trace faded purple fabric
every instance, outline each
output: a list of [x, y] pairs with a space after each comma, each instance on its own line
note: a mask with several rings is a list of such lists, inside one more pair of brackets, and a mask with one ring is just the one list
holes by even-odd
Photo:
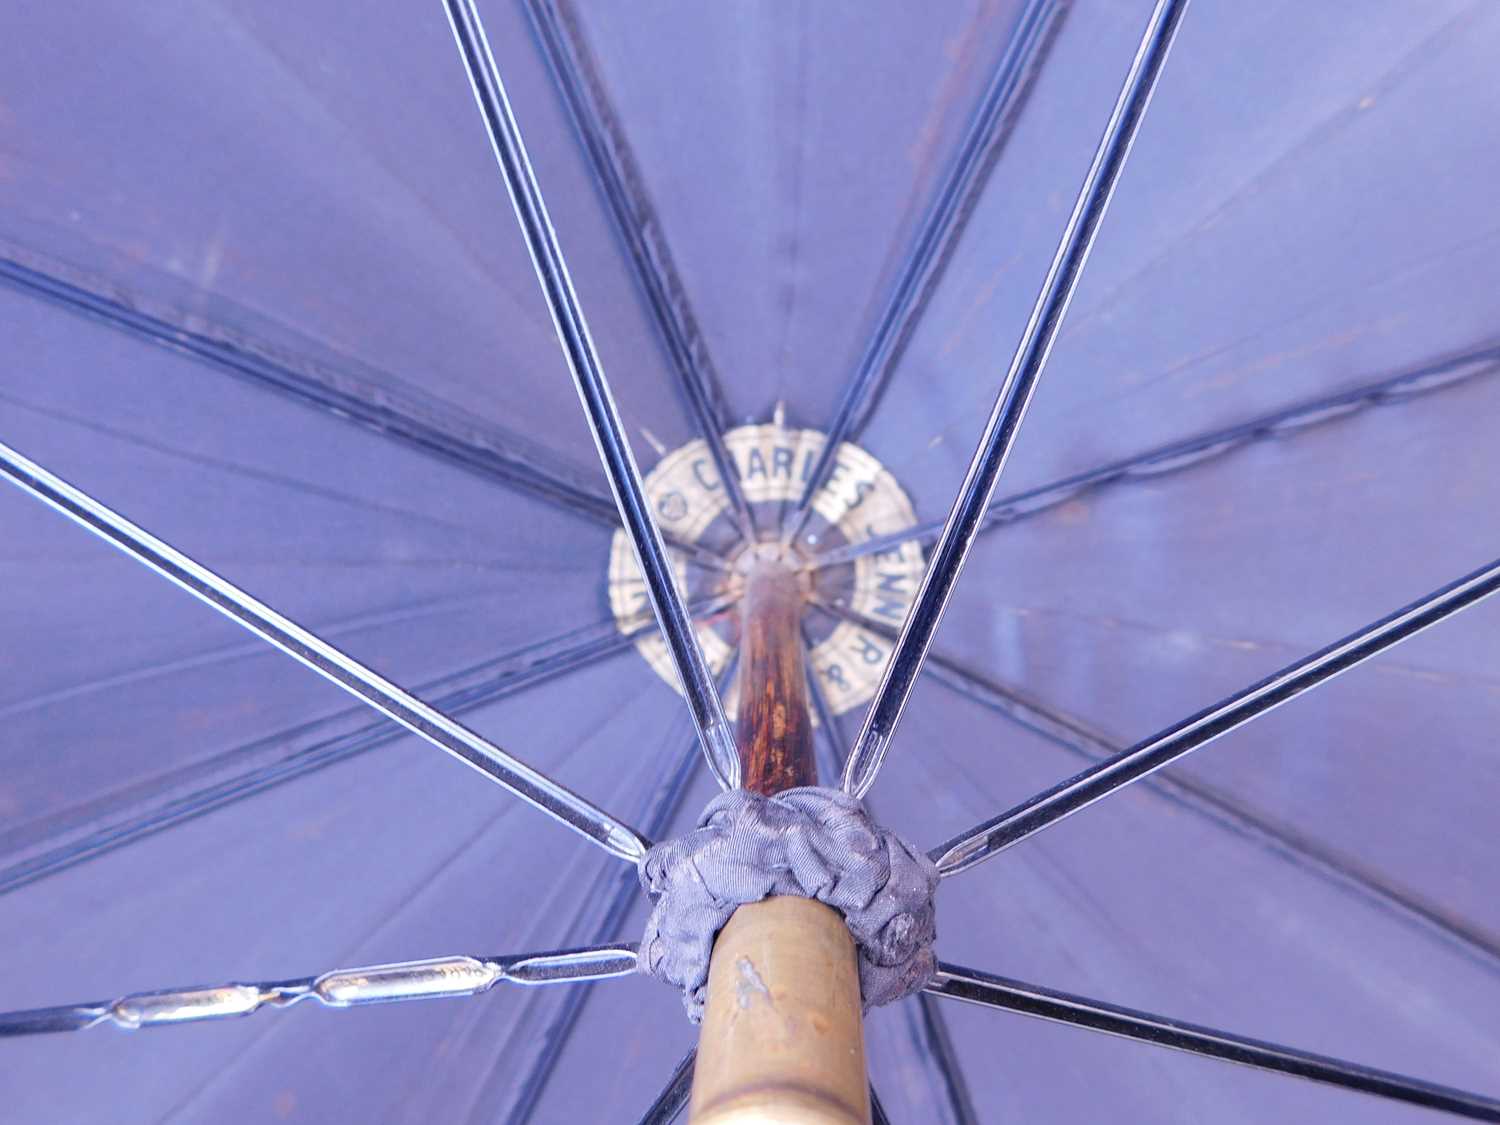
[[768, 797], [738, 789], [718, 794], [705, 809], [697, 829], [680, 838], [659, 843], [641, 860], [641, 881], [655, 901], [641, 946], [641, 971], [682, 989], [688, 1016], [695, 1023], [702, 1019], [713, 940], [738, 906], [778, 894], [818, 899], [842, 913], [858, 946], [862, 997], [866, 1008], [891, 1003], [921, 989], [934, 975], [935, 901], [939, 875], [933, 862], [920, 850], [872, 821], [859, 800], [833, 788], [801, 787]]
[[[608, 601], [611, 527], [508, 481], [503, 465], [608, 490], [439, 4], [332, 2], [98, 0], [87, 4], [8, 4], [0, 38], [0, 438], [657, 840], [687, 832], [712, 796], [682, 700], [615, 631]], [[1495, 557], [1500, 506], [1500, 369], [1476, 363], [1472, 378], [1295, 425], [1257, 418], [1500, 341], [1500, 5], [1473, 0], [1193, 3], [997, 493], [1007, 515], [977, 538], [938, 638], [869, 802], [880, 822], [922, 846], [942, 841]], [[294, 978], [331, 968], [465, 952], [485, 956], [639, 938], [648, 906], [632, 871], [360, 705], [7, 484], [0, 494], [0, 1009], [43, 1007], [197, 982]], [[1500, 1092], [1500, 927], [1495, 812], [1500, 796], [1500, 600], [1492, 598], [955, 880], [943, 893], [940, 957], [1008, 976], [1476, 1090]], [[668, 337], [572, 119], [531, 13], [564, 7], [641, 192], [628, 214], [676, 264], [665, 300], [722, 396], [723, 420], [827, 429], [1018, 24], [1020, 1], [637, 4], [477, 0], [642, 469], [697, 436]], [[14, 1037], [0, 1051], [4, 1122], [453, 1122], [637, 1121], [695, 1039], [671, 990], [639, 977], [450, 1001], [279, 1011], [171, 1030]], [[1151, 7], [1151, 0], [1070, 0], [960, 234], [855, 443], [891, 472], [923, 523], [947, 515]], [[873, 1083], [895, 1121], [1422, 1123], [1424, 1111], [959, 1003], [875, 1008], [865, 1023]], [[1025, 492], [1225, 427], [1255, 436], [1201, 457], [1117, 469], [1104, 487]], [[235, 361], [215, 364], [131, 328], [141, 314], [225, 345]], [[950, 1109], [947, 1078], [917, 1044], [940, 1019], [974, 1112]], [[57, 281], [114, 301], [117, 316], [90, 315]], [[862, 715], [835, 702], [834, 744], [848, 747]], [[805, 620], [815, 645], [841, 626], [815, 611]]]

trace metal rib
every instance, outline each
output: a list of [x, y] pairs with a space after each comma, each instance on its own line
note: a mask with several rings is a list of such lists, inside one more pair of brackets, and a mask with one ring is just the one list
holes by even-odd
[[934, 849], [930, 854], [945, 877], [963, 871], [1187, 754], [1276, 707], [1500, 590], [1500, 559], [1448, 585], [1161, 732], [1147, 740], [1096, 765]]
[[[1170, 443], [999, 499], [989, 505], [980, 528], [981, 532], [1029, 518], [1096, 489], [1133, 480], [1149, 480], [1208, 463], [1252, 443], [1296, 434], [1334, 420], [1347, 418], [1373, 407], [1403, 402], [1480, 377], [1500, 373], [1500, 344], [1490, 342], [1417, 365], [1331, 395], [1322, 396], [1250, 418], [1240, 423]], [[863, 556], [888, 551], [912, 540], [926, 546], [942, 532], [943, 520], [931, 522], [835, 548], [814, 557], [815, 568], [845, 564]]]
[[837, 405], [826, 441], [783, 528], [783, 539], [794, 540], [808, 518], [813, 500], [831, 472], [842, 443], [857, 440], [916, 327], [1000, 155], [1006, 145], [1044, 53], [1070, 0], [1028, 0], [956, 152], [956, 156], [909, 248], [875, 328]]
[[[919, 995], [914, 1004], [902, 1005], [913, 1047], [920, 1060], [933, 1092], [933, 1121], [942, 1125], [977, 1125], [978, 1119], [946, 1023], [929, 996]], [[842, 765], [837, 722], [812, 666], [810, 635], [804, 625], [803, 634], [810, 695], [823, 738], [817, 744], [824, 749], [819, 756], [819, 771], [828, 778], [838, 777]]]
[[640, 1119], [639, 1125], [671, 1125], [686, 1107], [691, 1096], [692, 1083], [697, 1051], [693, 1049], [686, 1054], [674, 1071], [666, 1086]]
[[[406, 731], [379, 716], [336, 734], [330, 731], [369, 714], [360, 707], [235, 747], [205, 763], [169, 775], [161, 788], [167, 795], [150, 807], [98, 827], [88, 833], [0, 869], [0, 894], [5, 894], [149, 836], [391, 742]], [[455, 717], [621, 652], [656, 625], [652, 621], [623, 634], [612, 619], [536, 643], [418, 686], [413, 692], [445, 714]], [[175, 796], [182, 787], [223, 763], [240, 762], [252, 755], [255, 764]], [[722, 597], [692, 608], [697, 615], [709, 616], [733, 605], [733, 598]], [[649, 839], [657, 834], [649, 825], [642, 830]], [[265, 753], [274, 750], [278, 755], [267, 763]], [[301, 746], [288, 752], [287, 743]]]
[[[1500, 969], [1500, 939], [1318, 840], [1267, 817], [1242, 802], [1191, 776], [1159, 772], [1141, 781], [1151, 791], [1219, 827], [1256, 842], [1302, 870], [1318, 875], [1382, 909], [1399, 911], [1407, 920], [1437, 933], [1493, 973]], [[1126, 749], [1076, 718], [989, 679], [938, 652], [929, 655], [928, 669], [934, 681], [1092, 763], [1112, 757]], [[880, 624], [855, 614], [850, 619], [877, 630]]]
[[671, 562], [653, 516], [599, 358], [588, 331], [566, 264], [473, 0], [444, 0], [455, 40], [584, 409], [655, 612], [689, 704], [710, 769], [725, 788], [738, 784], [738, 759], [732, 731], [676, 582]]
[[0, 471], [16, 485], [359, 698], [622, 859], [634, 864], [650, 845], [638, 832], [443, 714], [120, 515], [7, 446], [0, 443]]
[[879, 1098], [873, 1083], [871, 1083], [869, 1089], [872, 1125], [890, 1125], [890, 1120]]
[[[1382, 907], [1394, 909], [1460, 945], [1466, 955], [1477, 955], [1491, 972], [1500, 966], [1500, 939], [1315, 839], [1276, 822], [1193, 777], [1159, 773], [1144, 779], [1143, 784], [1167, 799], [1221, 827], [1257, 841], [1301, 867], [1337, 883]], [[1126, 749], [1079, 719], [988, 678], [948, 656], [930, 651], [926, 667], [934, 681], [1057, 745], [1093, 762], [1111, 758]], [[815, 600], [813, 606], [834, 619], [847, 621], [892, 640], [899, 634], [891, 625], [860, 613], [839, 602]]]
[[942, 962], [928, 993], [1089, 1029], [1251, 1067], [1276, 1072], [1482, 1121], [1500, 1122], [1500, 1100], [1353, 1063], [1065, 993]]
[[924, 993], [917, 996], [914, 1003], [903, 1006], [914, 1047], [929, 1073], [928, 1079], [933, 1088], [933, 1104], [943, 1108], [936, 1119], [944, 1125], [978, 1125], [979, 1119], [945, 1020], [931, 995]]
[[931, 560], [846, 767], [842, 786], [856, 796], [863, 795], [874, 781], [999, 478], [1090, 251], [1170, 49], [1188, 0], [1158, 0], [1062, 237], [1059, 246], [946, 525], [932, 553]]
[[610, 498], [588, 486], [581, 474], [565, 465], [543, 466], [544, 454], [535, 444], [494, 424], [465, 416], [448, 406], [391, 385], [395, 381], [362, 376], [357, 370], [320, 371], [312, 363], [273, 359], [263, 352], [152, 315], [132, 305], [15, 260], [0, 257], [0, 278], [18, 289], [158, 345], [195, 357], [250, 383], [267, 388], [377, 432], [424, 453], [438, 457], [599, 524], [618, 527], [618, 517]]
[[[495, 1105], [495, 1116], [511, 1125], [522, 1125], [531, 1120], [561, 1055], [569, 1043], [592, 991], [587, 986], [555, 997], [560, 1005], [537, 1035], [527, 1036], [525, 1050], [529, 1052], [529, 1061], [517, 1051], [506, 1050], [513, 1065], [506, 1069], [509, 1077], [525, 1068], [519, 1080], [507, 1080], [505, 1102]], [[612, 865], [600, 874], [583, 900], [585, 904], [563, 932], [571, 936], [587, 925], [590, 938], [597, 942], [620, 931], [631, 910], [640, 901], [640, 884], [636, 872], [622, 872]], [[645, 833], [655, 839], [667, 833], [690, 789], [697, 770], [698, 748], [695, 738], [684, 750], [677, 764], [664, 772], [661, 781], [640, 813]], [[734, 682], [738, 659], [737, 649], [720, 675], [721, 686]]]
[[[575, 467], [510, 430], [471, 416], [377, 372], [364, 373], [354, 360], [331, 370], [305, 358], [275, 359], [243, 341], [232, 342], [161, 318], [14, 259], [0, 257], [0, 281], [115, 328], [214, 365], [232, 375], [371, 430], [593, 522], [616, 529], [621, 522], [612, 499], [596, 490]], [[713, 570], [724, 570], [727, 564], [715, 552], [668, 534], [667, 542], [691, 562]]]
[[843, 765], [844, 752], [837, 722], [813, 664], [814, 645], [805, 622], [800, 631], [804, 651], [803, 655], [812, 710], [824, 738], [814, 743], [824, 749], [816, 755], [820, 774], [819, 783], [824, 784], [840, 775]]
[[708, 449], [743, 539], [752, 543], [756, 537], [753, 518], [740, 486], [738, 473], [723, 438], [728, 416], [722, 387], [673, 261], [654, 208], [593, 61], [566, 0], [529, 0], [527, 7], [576, 130], [665, 345], [682, 391]]
[[522, 985], [591, 981], [635, 973], [636, 945], [627, 942], [601, 946], [494, 958], [456, 956], [330, 971], [314, 978], [246, 984], [241, 983], [132, 994], [111, 1002], [0, 1013], [0, 1037], [80, 1030], [107, 1023], [125, 1030], [245, 1016], [265, 1007], [284, 1008], [308, 999], [332, 1008], [411, 1000], [468, 996], [483, 993], [502, 981]]

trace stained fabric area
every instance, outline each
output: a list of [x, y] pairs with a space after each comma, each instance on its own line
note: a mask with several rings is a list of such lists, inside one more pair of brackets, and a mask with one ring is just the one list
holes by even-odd
[[[0, 57], [0, 439], [656, 842], [688, 835], [716, 792], [681, 699], [609, 598], [615, 507], [439, 0], [304, 0], [96, 0], [7, 6]], [[943, 624], [866, 805], [874, 821], [920, 849], [935, 846], [1500, 555], [1500, 82], [1500, 7], [1489, 0], [1193, 0]], [[715, 434], [836, 431], [892, 477], [919, 530], [946, 518], [1149, 16], [1152, 0], [797, 0], [725, 3], [478, 0], [641, 470]], [[637, 940], [650, 910], [633, 864], [602, 852], [0, 481], [0, 1011], [89, 1003], [190, 983], [308, 981], [332, 969], [459, 955], [499, 965], [512, 954]], [[1014, 979], [1473, 1090], [1500, 1095], [1499, 604], [1491, 598], [945, 883], [937, 957]], [[526, 989], [505, 978], [480, 996], [334, 1009], [313, 1000], [239, 1019], [128, 1032], [116, 1026], [0, 1040], [0, 1118], [20, 1123], [635, 1121], [696, 1041], [673, 990], [631, 972], [612, 980]], [[903, 1122], [1436, 1122], [1432, 1111], [925, 993], [869, 1011], [870, 1071], [890, 1119]], [[818, 577], [803, 620], [814, 650], [845, 629], [810, 683], [868, 685], [884, 668], [925, 540], [881, 545], [852, 522], [834, 540], [794, 543]], [[817, 726], [830, 786], [863, 718], [834, 699]], [[735, 608], [705, 599], [691, 610], [730, 649]], [[684, 588], [717, 597], [713, 565], [687, 564]]]

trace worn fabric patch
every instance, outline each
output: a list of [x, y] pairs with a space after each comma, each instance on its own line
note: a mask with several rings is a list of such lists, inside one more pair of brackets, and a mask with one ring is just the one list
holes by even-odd
[[640, 862], [640, 880], [655, 902], [640, 949], [639, 970], [681, 989], [690, 1020], [701, 1021], [713, 940], [737, 906], [777, 894], [819, 899], [842, 914], [858, 946], [862, 997], [866, 1008], [891, 1002], [921, 989], [936, 971], [932, 948], [936, 933], [933, 897], [939, 881], [938, 869], [925, 853], [870, 821], [860, 801], [836, 789], [803, 786], [768, 797], [740, 789], [723, 792], [710, 802], [692, 833], [656, 844]]

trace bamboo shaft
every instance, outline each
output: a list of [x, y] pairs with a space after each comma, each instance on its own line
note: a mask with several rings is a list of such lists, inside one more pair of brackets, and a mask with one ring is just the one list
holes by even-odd
[[[838, 913], [819, 902], [780, 896], [739, 908], [718, 936], [711, 961], [705, 1015], [700, 1036], [690, 1115], [695, 1125], [867, 1125], [870, 1115], [856, 954], [853, 940]], [[753, 567], [747, 576], [742, 621], [739, 738], [744, 787], [764, 793], [817, 782], [799, 621], [803, 595], [796, 572], [772, 560]]]
[[711, 963], [705, 1018], [700, 1035], [691, 1110], [693, 1125], [770, 1125], [867, 1125], [870, 1120], [857, 971], [853, 941], [839, 914], [819, 902], [795, 897], [777, 897], [741, 907], [719, 935]]

